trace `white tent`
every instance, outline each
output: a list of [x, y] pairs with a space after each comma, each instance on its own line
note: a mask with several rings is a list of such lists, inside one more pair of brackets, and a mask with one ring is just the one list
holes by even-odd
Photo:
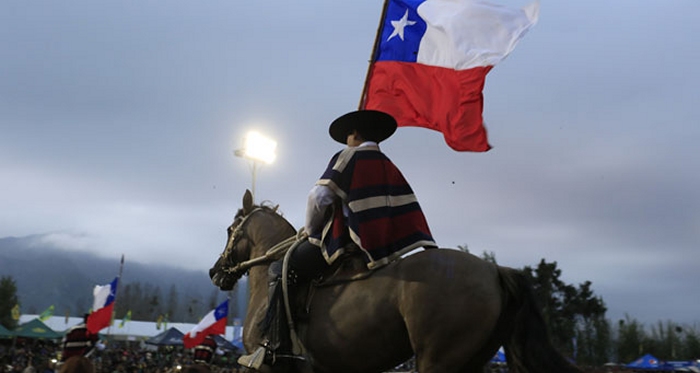
[[[184, 333], [188, 332], [196, 326], [196, 324], [188, 323], [167, 323], [158, 330], [156, 322], [135, 321], [131, 320], [125, 322], [123, 327], [120, 327], [122, 319], [115, 319], [111, 327], [103, 329], [100, 333], [121, 340], [129, 340], [133, 341], [142, 340], [155, 336], [172, 327], [176, 328]], [[52, 316], [43, 322], [50, 328], [57, 332], [62, 333], [74, 326], [83, 322], [83, 317], [68, 317]], [[230, 341], [242, 335], [242, 326], [227, 326], [225, 336], [226, 340]], [[19, 322], [21, 324], [39, 317], [39, 315], [21, 315]]]

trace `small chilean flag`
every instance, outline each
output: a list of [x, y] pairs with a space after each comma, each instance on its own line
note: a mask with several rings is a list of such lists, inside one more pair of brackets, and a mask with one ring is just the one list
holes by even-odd
[[110, 284], [102, 286], [98, 285], [94, 288], [93, 293], [94, 297], [93, 310], [89, 315], [87, 321], [87, 328], [90, 333], [97, 334], [102, 329], [110, 325], [113, 312], [118, 283], [118, 276]]
[[183, 336], [184, 348], [192, 348], [200, 344], [204, 340], [207, 335], [214, 334], [225, 334], [228, 311], [228, 300], [226, 300], [209, 313], [190, 331]]
[[505, 58], [515, 47], [518, 42], [537, 21], [539, 13], [539, 3], [535, 2], [521, 9], [508, 8], [478, 0], [388, 0], [386, 6], [370, 68], [361, 108], [383, 111], [395, 117], [399, 126], [419, 126], [442, 132], [447, 144], [456, 151], [486, 151], [490, 149], [482, 119], [483, 103], [482, 93], [486, 75], [493, 66]]

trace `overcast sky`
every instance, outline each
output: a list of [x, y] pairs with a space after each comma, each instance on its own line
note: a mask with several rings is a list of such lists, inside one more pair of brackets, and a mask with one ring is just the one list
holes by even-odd
[[[233, 155], [247, 131], [254, 128], [278, 141], [277, 162], [259, 169], [255, 198], [275, 202], [294, 226], [302, 227], [307, 192], [322, 172], [332, 154], [341, 149], [326, 133], [331, 120], [357, 107], [380, 14], [380, 0], [283, 2], [279, 1], [36, 1], [8, 0], [0, 8], [0, 237], [44, 234], [43, 239], [68, 249], [88, 249], [118, 260], [123, 252], [128, 262], [161, 263], [207, 271], [225, 245], [225, 231], [252, 180], [251, 164]], [[700, 0], [645, 1], [545, 1], [541, 3], [540, 19], [508, 58], [492, 69], [486, 80], [484, 114], [492, 150], [485, 153], [457, 153], [446, 146], [440, 133], [418, 128], [402, 128], [381, 146], [413, 185], [439, 246], [467, 245], [472, 253], [494, 252], [500, 264], [517, 267], [536, 264], [543, 258], [557, 262], [565, 282], [577, 284], [589, 279], [609, 308], [608, 317], [614, 321], [629, 315], [649, 324], [664, 319], [684, 323], [700, 322], [700, 200], [699, 113]], [[504, 5], [522, 7], [526, 0], [495, 0]], [[114, 270], [106, 267], [106, 282]]]

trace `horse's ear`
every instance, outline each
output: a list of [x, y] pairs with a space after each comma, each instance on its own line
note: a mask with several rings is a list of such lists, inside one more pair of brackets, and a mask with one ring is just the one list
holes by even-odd
[[253, 196], [250, 190], [246, 189], [246, 190], [243, 197], [243, 209], [244, 215], [246, 215], [250, 213], [253, 209]]

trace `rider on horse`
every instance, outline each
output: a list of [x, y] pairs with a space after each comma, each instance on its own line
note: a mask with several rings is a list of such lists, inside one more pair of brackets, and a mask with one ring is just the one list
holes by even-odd
[[70, 358], [74, 356], [86, 356], [92, 352], [99, 338], [98, 334], [94, 334], [89, 332], [86, 325], [87, 323], [88, 314], [85, 314], [83, 318], [83, 323], [76, 325], [67, 331], [62, 341], [62, 352], [61, 361], [65, 362]]
[[[291, 284], [306, 282], [317, 276], [351, 247], [359, 249], [369, 269], [376, 269], [419, 247], [431, 248], [436, 247], [425, 218], [412, 189], [396, 166], [380, 150], [378, 144], [389, 137], [396, 131], [397, 123], [393, 117], [383, 112], [368, 110], [361, 110], [346, 114], [333, 121], [329, 129], [330, 137], [347, 147], [333, 156], [326, 170], [309, 193], [305, 226], [309, 240], [299, 243], [288, 260], [288, 271]], [[281, 316], [281, 295], [280, 282], [283, 262], [277, 261], [270, 265], [270, 286], [268, 312], [262, 333], [268, 338], [259, 349], [249, 355], [242, 356], [238, 361], [245, 366], [258, 368], [264, 357], [274, 361], [276, 350], [285, 338], [279, 335], [286, 327]]]

